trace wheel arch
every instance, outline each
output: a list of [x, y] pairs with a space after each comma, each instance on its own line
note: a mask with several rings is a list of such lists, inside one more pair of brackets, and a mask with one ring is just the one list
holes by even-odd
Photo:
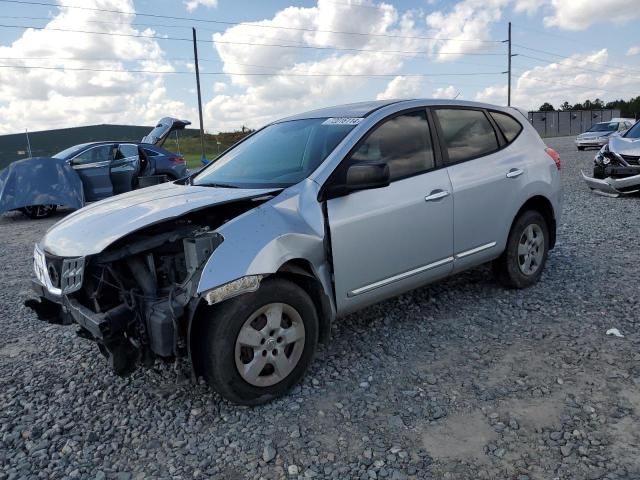
[[[265, 275], [263, 279], [275, 277], [289, 280], [303, 289], [309, 296], [313, 302], [318, 315], [319, 327], [319, 343], [327, 343], [330, 337], [332, 322], [335, 316], [331, 301], [324, 289], [322, 283], [316, 274], [311, 263], [307, 260], [300, 258], [295, 258], [285, 262], [273, 274]], [[215, 316], [215, 311], [219, 304], [209, 305], [203, 296], [194, 300], [190, 308], [186, 327], [184, 331], [187, 338], [187, 347], [193, 371], [197, 377], [203, 373], [200, 365], [201, 359], [201, 353], [199, 349], [199, 344], [194, 340], [201, 336], [201, 328], [205, 317]]]
[[511, 229], [519, 217], [527, 210], [534, 210], [540, 213], [546, 221], [550, 236], [549, 243], [549, 249], [553, 249], [556, 243], [557, 231], [556, 233], [557, 227], [556, 217], [553, 205], [549, 199], [542, 195], [535, 195], [527, 200], [521, 207], [516, 214], [513, 219], [511, 226]]

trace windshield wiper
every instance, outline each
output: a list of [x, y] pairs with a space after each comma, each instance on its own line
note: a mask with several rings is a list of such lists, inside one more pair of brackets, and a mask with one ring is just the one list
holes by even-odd
[[222, 183], [213, 182], [211, 183], [202, 183], [195, 185], [198, 186], [212, 187], [223, 188], [239, 188], [239, 187], [235, 185]]

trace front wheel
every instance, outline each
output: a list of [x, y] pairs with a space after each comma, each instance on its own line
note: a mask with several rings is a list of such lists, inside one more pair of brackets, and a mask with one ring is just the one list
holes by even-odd
[[224, 397], [233, 402], [245, 405], [256, 405], [264, 403], [283, 395], [302, 378], [315, 353], [318, 340], [318, 317], [312, 300], [304, 290], [290, 281], [274, 278], [264, 280], [258, 291], [233, 298], [208, 310], [199, 320], [202, 334], [197, 341], [203, 342], [195, 347], [199, 353], [204, 376], [210, 385]]
[[57, 209], [57, 205], [34, 205], [21, 208], [20, 211], [25, 215], [30, 218], [35, 219], [40, 219], [47, 218], [54, 214]]
[[537, 211], [529, 210], [520, 215], [513, 224], [507, 243], [506, 249], [500, 257], [494, 261], [493, 267], [497, 280], [508, 288], [525, 288], [537, 283], [543, 271], [548, 256], [549, 240], [548, 226], [543, 216]]

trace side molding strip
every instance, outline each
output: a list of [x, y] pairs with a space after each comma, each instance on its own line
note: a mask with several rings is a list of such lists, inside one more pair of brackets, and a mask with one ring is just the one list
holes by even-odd
[[348, 297], [353, 297], [370, 291], [390, 284], [397, 281], [405, 279], [412, 276], [437, 267], [444, 265], [453, 261], [454, 257], [448, 257], [446, 258], [429, 264], [382, 280], [359, 288], [352, 291], [347, 294]]
[[455, 257], [457, 259], [463, 258], [483, 251], [489, 249], [493, 247], [498, 243], [494, 241], [490, 243], [456, 254]]

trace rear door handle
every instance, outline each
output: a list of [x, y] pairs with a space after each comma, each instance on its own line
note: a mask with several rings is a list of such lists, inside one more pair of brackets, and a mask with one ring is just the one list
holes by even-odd
[[425, 197], [425, 201], [429, 202], [430, 201], [436, 201], [446, 197], [450, 194], [449, 192], [444, 190], [439, 189], [437, 190], [433, 190], [430, 194]]
[[524, 172], [524, 170], [517, 168], [513, 168], [509, 170], [506, 175], [507, 178], [515, 178], [523, 174]]

